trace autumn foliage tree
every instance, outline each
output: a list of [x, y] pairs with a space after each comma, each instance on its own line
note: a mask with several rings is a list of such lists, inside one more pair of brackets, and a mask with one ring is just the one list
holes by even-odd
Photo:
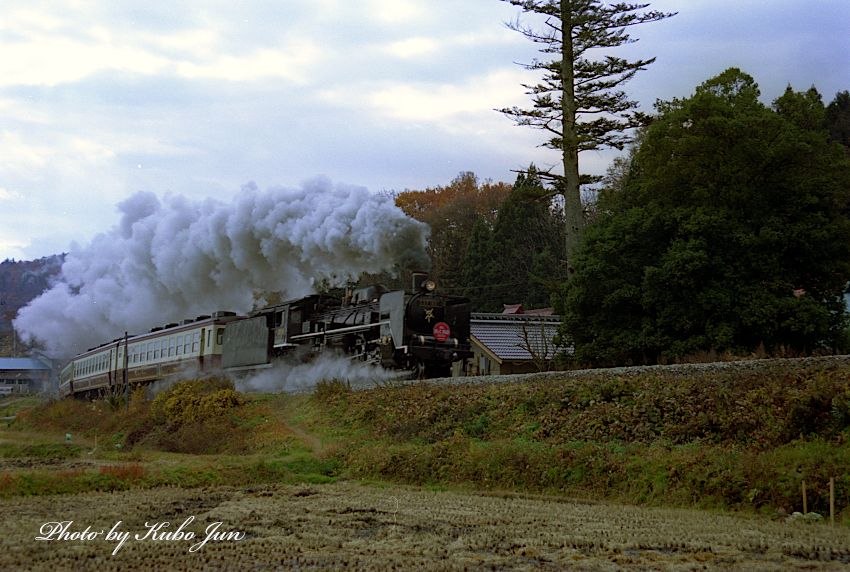
[[492, 226], [495, 222], [499, 208], [510, 192], [511, 186], [505, 183], [480, 182], [472, 172], [462, 172], [447, 186], [440, 186], [419, 191], [410, 190], [399, 193], [395, 200], [397, 206], [410, 216], [429, 225], [431, 229], [428, 248], [432, 263], [431, 275], [443, 289], [458, 288], [462, 269], [463, 259], [476, 223]]

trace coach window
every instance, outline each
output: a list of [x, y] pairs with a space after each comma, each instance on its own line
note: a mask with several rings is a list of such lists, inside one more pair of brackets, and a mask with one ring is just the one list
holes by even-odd
[[153, 358], [155, 360], [159, 359], [160, 349], [160, 345], [159, 341], [154, 341], [156, 342], [153, 342], [154, 347]]
[[189, 354], [191, 350], [191, 335], [192, 334], [188, 333], [184, 335], [184, 341], [183, 350], [184, 354]]
[[197, 352], [199, 351], [200, 341], [200, 331], [196, 331], [194, 334], [193, 339], [192, 350], [193, 352]]
[[219, 328], [217, 329], [216, 340], [216, 344], [220, 346], [224, 344], [223, 343], [224, 328]]
[[169, 338], [169, 343], [168, 356], [170, 357], [175, 355], [175, 339], [173, 336]]

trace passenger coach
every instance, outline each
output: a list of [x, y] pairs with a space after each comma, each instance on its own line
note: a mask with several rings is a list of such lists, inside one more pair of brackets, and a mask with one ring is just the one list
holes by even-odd
[[207, 371], [220, 368], [225, 325], [238, 318], [234, 312], [217, 312], [210, 316], [199, 316], [193, 320], [186, 320], [152, 329], [149, 333], [116, 340], [89, 350], [73, 358], [61, 372], [59, 392], [61, 396], [101, 393], [123, 385], [125, 378], [130, 385], [162, 379], [177, 372], [189, 370]]

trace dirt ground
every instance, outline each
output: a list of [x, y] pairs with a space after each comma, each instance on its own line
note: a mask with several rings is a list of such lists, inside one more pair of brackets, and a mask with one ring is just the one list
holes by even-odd
[[[238, 488], [181, 489], [177, 488], [25, 498], [0, 501], [3, 526], [0, 536], [0, 570], [335, 570], [466, 570], [700, 570], [709, 569], [773, 570], [850, 569], [850, 530], [819, 524], [787, 523], [761, 517], [701, 511], [655, 509], [566, 500], [561, 498], [432, 491], [414, 487], [365, 485], [350, 482], [321, 485], [278, 485]], [[92, 540], [56, 539], [57, 535], [84, 532], [96, 533]], [[181, 539], [175, 535], [179, 525], [191, 517]], [[220, 536], [198, 546], [212, 530]], [[66, 528], [44, 523], [72, 521]], [[142, 538], [153, 529], [158, 540]], [[119, 547], [120, 533], [130, 534]], [[104, 538], [113, 529], [114, 539]]]

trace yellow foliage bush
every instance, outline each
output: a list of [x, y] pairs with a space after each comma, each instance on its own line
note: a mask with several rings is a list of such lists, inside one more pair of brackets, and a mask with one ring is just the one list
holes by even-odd
[[242, 396], [231, 387], [222, 387], [222, 382], [214, 383], [198, 380], [177, 383], [169, 389], [157, 395], [152, 404], [151, 411], [153, 416], [164, 421], [170, 426], [175, 427], [221, 416], [233, 409], [244, 404]]

